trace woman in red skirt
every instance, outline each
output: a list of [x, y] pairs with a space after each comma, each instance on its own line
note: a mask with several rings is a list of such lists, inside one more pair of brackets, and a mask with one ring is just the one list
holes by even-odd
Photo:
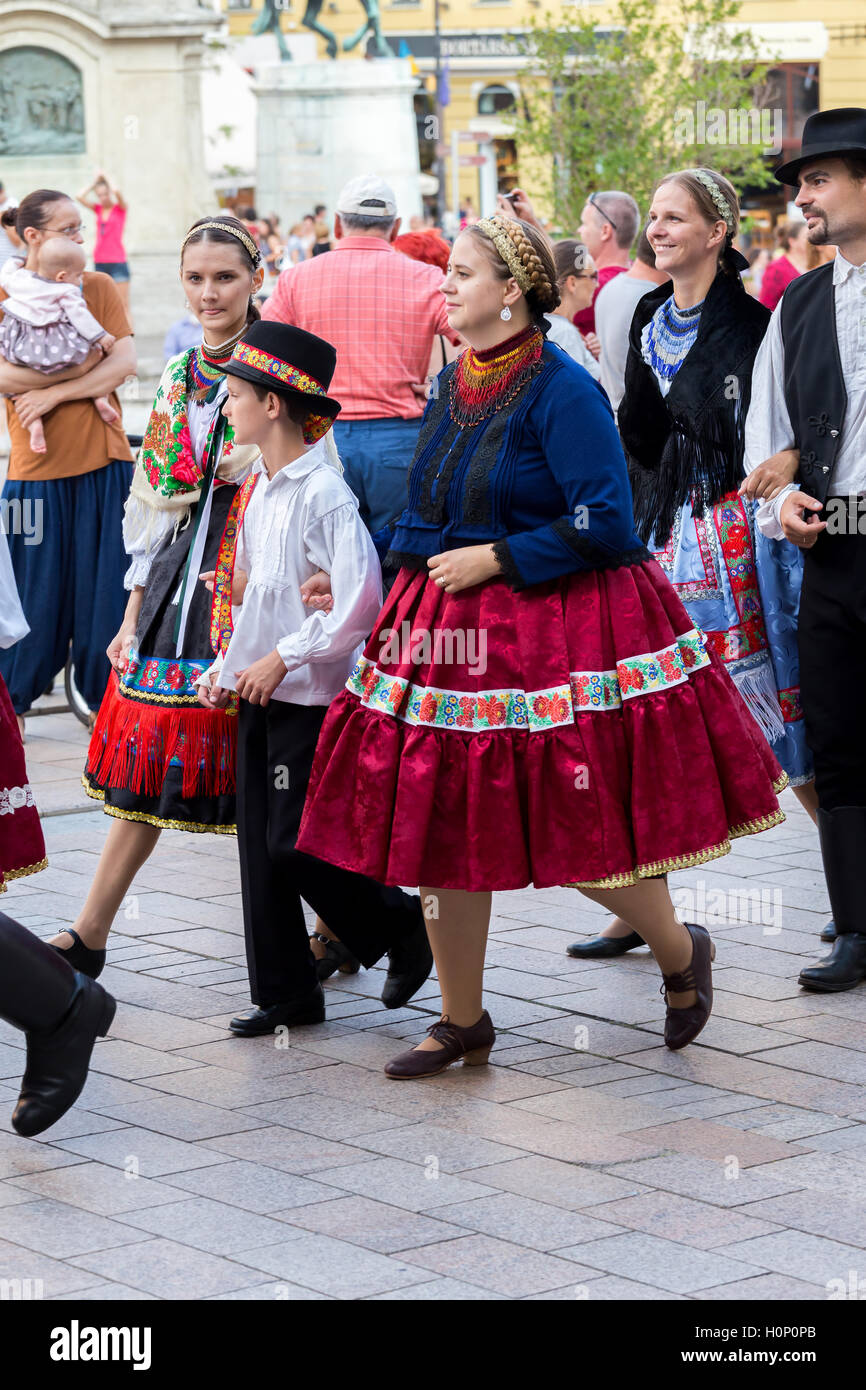
[[558, 304], [553, 259], [544, 236], [523, 222], [495, 216], [458, 235], [444, 287], [451, 325], [471, 346], [435, 380], [409, 477], [408, 505], [397, 523], [390, 559], [401, 568], [364, 655], [326, 717], [297, 848], [392, 884], [419, 884], [442, 994], [443, 1016], [420, 1046], [390, 1061], [385, 1072], [396, 1079], [436, 1074], [456, 1060], [486, 1062], [496, 1034], [482, 1003], [482, 976], [492, 891], [571, 884], [624, 920], [648, 942], [662, 972], [667, 1004], [665, 1042], [678, 1049], [697, 1036], [710, 1014], [712, 944], [704, 928], [677, 921], [664, 875], [726, 854], [732, 838], [767, 828], [784, 819], [776, 798], [786, 779], [727, 675], [635, 532], [625, 464], [607, 398], [585, 370], [544, 339], [544, 316]]
[[[32, 874], [46, 867], [44, 840], [32, 790], [28, 782], [21, 732], [5, 682], [0, 676], [0, 893], [5, 892], [8, 881]], [[10, 648], [30, 631], [18, 596], [4, 528], [0, 523], [0, 648]]]

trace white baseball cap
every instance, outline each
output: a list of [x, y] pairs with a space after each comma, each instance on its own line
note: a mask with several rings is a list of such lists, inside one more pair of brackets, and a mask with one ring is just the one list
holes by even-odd
[[397, 211], [396, 197], [392, 188], [382, 179], [374, 175], [363, 175], [350, 180], [342, 189], [336, 202], [336, 213], [374, 217], [383, 219], [396, 217]]

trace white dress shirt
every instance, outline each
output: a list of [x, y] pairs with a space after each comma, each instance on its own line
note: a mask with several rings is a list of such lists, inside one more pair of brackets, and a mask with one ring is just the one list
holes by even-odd
[[[836, 332], [844, 381], [848, 400], [842, 427], [842, 436], [832, 473], [832, 494], [838, 496], [866, 494], [866, 262], [854, 267], [837, 248], [833, 269]], [[780, 320], [782, 300], [775, 309], [755, 361], [750, 406], [746, 422], [744, 467], [747, 473], [778, 451], [795, 447], [794, 435], [784, 395], [784, 351]], [[773, 501], [761, 501], [756, 512], [757, 527], [772, 540], [785, 538], [779, 519], [782, 502], [799, 484], [789, 484]]]
[[551, 313], [545, 315], [549, 327], [546, 336], [548, 341], [553, 342], [586, 369], [595, 380], [600, 380], [600, 366], [586, 345], [580, 332], [572, 322], [560, 314]]
[[[261, 458], [252, 468], [258, 479], [245, 513], [238, 540], [235, 565], [249, 576], [241, 605], [232, 608], [234, 631], [224, 658], [219, 656], [208, 671], [212, 687], [235, 690], [237, 673], [276, 649], [288, 672], [271, 698], [305, 706], [327, 705], [341, 691], [378, 614], [382, 599], [380, 564], [369, 533], [360, 518], [357, 501], [340, 473], [326, 463], [325, 440], [269, 478]], [[301, 598], [300, 586], [320, 569], [329, 573], [334, 608], [328, 613], [308, 609]]]
[[12, 646], [30, 631], [20, 603], [4, 524], [5, 516], [0, 516], [0, 649], [4, 649]]

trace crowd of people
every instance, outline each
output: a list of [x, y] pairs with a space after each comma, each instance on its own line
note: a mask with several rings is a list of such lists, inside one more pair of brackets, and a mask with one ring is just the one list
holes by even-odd
[[[134, 466], [112, 392], [135, 363], [117, 277], [74, 269], [82, 231], [71, 198], [41, 189], [3, 216], [25, 250], [0, 326], [0, 388], [7, 396], [12, 448], [5, 498], [44, 510], [42, 544], [0, 543], [0, 785], [7, 787], [0, 869], [8, 877], [38, 870], [46, 858], [17, 724], [72, 647], [94, 721], [83, 786], [113, 820], [86, 901], [73, 925], [38, 943], [8, 918], [0, 926], [0, 1013], [28, 1034], [28, 1071], [13, 1122], [20, 1133], [38, 1133], [76, 1099], [94, 1039], [111, 1025], [113, 1000], [98, 984], [115, 915], [164, 829], [237, 834], [251, 1006], [227, 1024], [241, 1038], [325, 1020], [324, 978], [388, 958], [383, 1003], [405, 1005], [436, 967], [443, 1008], [424, 1041], [387, 1062], [388, 1077], [411, 1080], [486, 1061], [497, 1038], [481, 990], [493, 891], [568, 884], [609, 911], [609, 924], [569, 954], [602, 959], [648, 944], [662, 976], [665, 1045], [683, 1049], [711, 1017], [714, 944], [704, 926], [677, 918], [667, 874], [707, 862], [784, 819], [777, 796], [788, 784], [817, 825], [833, 918], [823, 932], [831, 953], [799, 974], [804, 990], [847, 991], [866, 979], [866, 939], [857, 874], [866, 846], [866, 746], [850, 710], [866, 655], [860, 582], [866, 559], [859, 505], [866, 496], [866, 110], [847, 108], [810, 117], [799, 154], [777, 170], [803, 220], [786, 228], [769, 306], [745, 290], [738, 193], [721, 170], [671, 169], [643, 208], [623, 189], [589, 193], [576, 236], [550, 244], [530, 198], [518, 188], [440, 249], [435, 229], [402, 226], [393, 190], [374, 174], [350, 181], [338, 196], [328, 250], [282, 268], [261, 310], [258, 299], [280, 257], [249, 209], [199, 218], [179, 247], [181, 284], [202, 339], [169, 358]], [[56, 334], [69, 306], [45, 268], [67, 263], [99, 333], [82, 319]], [[831, 248], [828, 260], [809, 270], [809, 248]], [[25, 313], [36, 305], [56, 314], [42, 325]], [[318, 914], [308, 937], [302, 903]]]

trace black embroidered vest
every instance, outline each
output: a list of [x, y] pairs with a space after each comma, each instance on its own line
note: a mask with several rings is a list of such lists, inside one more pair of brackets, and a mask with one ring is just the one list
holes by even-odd
[[804, 490], [824, 503], [830, 491], [833, 468], [838, 451], [847, 403], [847, 397], [836, 332], [833, 262], [799, 277], [788, 286], [781, 302], [781, 328], [784, 350], [784, 394], [796, 445], [800, 452], [800, 463], [797, 481]]

